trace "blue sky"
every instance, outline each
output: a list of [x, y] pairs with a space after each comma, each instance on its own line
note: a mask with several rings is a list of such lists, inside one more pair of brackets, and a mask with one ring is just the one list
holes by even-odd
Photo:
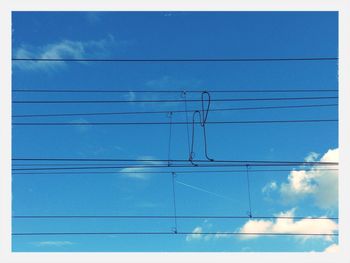
[[[181, 12], [110, 12], [104, 13], [66, 12], [14, 12], [13, 17], [13, 57], [80, 58], [218, 58], [338, 57], [338, 15], [334, 12], [225, 12], [221, 13]], [[338, 70], [336, 61], [290, 61], [284, 62], [122, 63], [13, 62], [13, 89], [77, 89], [163, 90], [302, 89], [338, 89]], [[158, 174], [128, 173], [121, 169], [108, 169], [116, 174], [87, 173], [79, 174], [41, 174], [13, 175], [13, 215], [173, 215], [172, 182], [171, 173]], [[169, 126], [13, 126], [13, 158], [96, 158], [167, 159]], [[84, 236], [14, 236], [13, 251], [280, 251], [324, 251], [327, 247], [336, 248], [337, 239], [317, 237], [303, 239], [291, 236], [266, 237], [210, 236], [197, 235], [131, 236], [126, 235]], [[224, 125], [207, 125], [209, 155], [217, 160], [247, 160], [338, 161], [338, 125], [331, 123]], [[287, 215], [292, 216], [337, 216], [337, 172], [303, 171], [303, 167], [295, 167], [302, 172], [250, 172], [252, 213], [257, 216]], [[176, 198], [178, 215], [246, 215], [249, 208], [245, 172], [233, 173], [177, 173]], [[13, 219], [13, 232], [87, 232], [170, 231], [174, 226], [174, 219]], [[315, 232], [336, 232], [337, 220], [322, 220], [316, 223], [306, 219], [281, 221], [250, 219], [178, 219], [178, 230], [185, 232], [204, 232], [303, 231], [314, 228]], [[184, 110], [184, 103], [124, 103], [120, 104], [47, 104], [41, 105], [13, 104], [13, 115], [30, 114], [165, 110]], [[338, 117], [337, 107], [210, 112], [207, 121], [294, 119], [334, 119]], [[13, 93], [13, 100], [89, 100], [182, 99], [181, 94], [144, 94], [127, 92], [122, 94], [100, 93], [52, 94]], [[83, 122], [170, 121], [166, 114], [151, 115], [130, 115], [57, 117], [28, 119], [14, 118], [14, 121]], [[244, 102], [212, 102], [211, 108], [272, 106], [337, 103], [335, 99], [318, 101]], [[186, 126], [178, 125], [172, 128], [171, 159], [188, 159], [188, 151]], [[337, 96], [334, 92], [311, 94], [260, 93], [250, 94], [211, 94], [211, 99], [232, 98], [268, 97]], [[196, 158], [204, 160], [202, 139], [198, 131], [196, 135]], [[173, 121], [185, 121], [185, 114], [173, 114]], [[189, 109], [200, 109], [200, 103], [188, 103]], [[200, 99], [200, 94], [188, 94], [188, 99]]]

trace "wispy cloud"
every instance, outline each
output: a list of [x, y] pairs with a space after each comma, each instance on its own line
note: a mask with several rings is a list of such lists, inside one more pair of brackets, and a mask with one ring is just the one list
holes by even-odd
[[202, 227], [198, 226], [193, 229], [192, 234], [187, 235], [186, 237], [186, 241], [190, 242], [188, 241], [198, 240], [202, 239], [203, 235], [202, 234], [203, 230]]
[[[147, 172], [150, 172], [152, 171], [152, 168], [148, 168], [140, 167], [134, 166], [136, 167], [129, 167], [121, 169], [120, 171], [123, 177], [128, 178], [143, 180], [147, 180], [150, 179], [152, 174]], [[137, 164], [143, 165], [141, 164], [150, 165], [161, 165], [164, 163], [157, 161], [153, 161], [155, 158], [152, 156], [142, 156], [138, 158], [141, 161]]]
[[310, 152], [308, 156], [303, 159], [307, 162], [312, 162], [316, 161], [319, 156], [319, 154], [314, 152]]
[[[58, 42], [40, 46], [22, 45], [14, 50], [14, 58], [32, 58], [49, 59], [56, 58], [60, 59], [65, 58], [70, 58], [75, 59], [82, 58], [86, 58], [94, 56], [106, 56], [113, 50], [125, 44], [125, 41], [116, 41], [112, 34], [107, 36], [107, 37], [99, 40], [81, 41], [63, 40]], [[54, 62], [42, 62], [28, 61], [13, 61], [13, 67], [25, 71], [32, 71], [45, 70], [49, 71], [61, 69], [66, 67], [67, 63], [62, 61]]]
[[91, 129], [91, 126], [87, 125], [88, 123], [89, 125], [89, 121], [84, 118], [80, 118], [70, 121], [70, 123], [81, 123], [82, 125], [73, 126], [76, 130], [77, 131], [81, 133], [84, 133]]
[[31, 244], [39, 247], [43, 247], [47, 246], [52, 247], [58, 247], [69, 246], [75, 244], [75, 243], [68, 241], [42, 241], [38, 242], [31, 242]]
[[274, 181], [271, 182], [265, 185], [262, 189], [262, 193], [267, 193], [268, 195], [268, 193], [277, 189], [277, 183]]
[[86, 12], [85, 15], [87, 22], [91, 24], [95, 24], [101, 21], [102, 17], [102, 13], [98, 12]]
[[209, 232], [212, 229], [213, 225], [214, 224], [210, 223], [208, 219], [205, 219], [201, 225], [197, 226], [193, 229], [191, 234], [186, 235], [186, 240], [187, 242], [199, 240], [203, 240], [206, 241], [230, 237], [230, 235], [229, 235], [224, 232], [217, 231], [216, 235], [208, 234], [203, 233], [205, 232], [204, 229]]
[[[166, 75], [161, 77], [147, 81], [146, 81], [145, 85], [147, 89], [154, 90], [178, 90], [183, 91], [191, 89], [192, 90], [196, 89], [200, 90], [201, 81], [194, 79], [184, 79], [177, 77]], [[181, 102], [176, 102], [168, 103], [170, 102], [152, 103], [143, 103], [137, 104], [143, 107], [147, 107], [147, 108], [151, 107], [159, 109], [161, 108], [168, 109], [173, 109], [177, 107], [184, 107], [184, 103], [180, 100], [184, 99], [181, 91], [177, 94], [159, 94], [155, 93], [139, 94], [130, 94], [126, 99], [133, 98], [131, 99], [148, 100], [171, 99], [177, 99]], [[196, 94], [197, 97], [190, 97], [195, 99], [200, 99], [200, 95]], [[190, 93], [186, 96], [189, 98]]]

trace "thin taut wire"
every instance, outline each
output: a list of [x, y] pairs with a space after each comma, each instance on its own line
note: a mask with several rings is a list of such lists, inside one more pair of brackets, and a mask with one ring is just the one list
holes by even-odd
[[171, 173], [172, 179], [172, 184], [173, 198], [173, 202], [174, 218], [174, 226], [175, 226], [173, 230], [174, 233], [176, 234], [178, 232], [177, 217], [176, 200], [175, 183], [175, 172], [173, 172]]
[[247, 186], [248, 193], [249, 209], [249, 217], [252, 218], [252, 213], [251, 202], [251, 198], [250, 183], [249, 168], [249, 164], [247, 164], [246, 166], [246, 170]]

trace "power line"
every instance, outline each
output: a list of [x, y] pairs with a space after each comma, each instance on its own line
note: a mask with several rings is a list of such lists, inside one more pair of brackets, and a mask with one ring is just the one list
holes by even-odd
[[148, 59], [131, 59], [113, 58], [107, 59], [109, 58], [12, 58], [12, 61], [21, 61], [44, 62], [271, 62], [294, 61], [338, 61], [338, 57], [297, 57], [291, 58], [285, 57], [283, 58], [170, 58]]
[[[102, 174], [128, 174], [128, 173], [132, 174], [136, 173], [151, 174], [167, 174], [172, 172], [170, 171], [128, 171], [102, 172], [96, 171], [94, 172], [39, 172], [41, 173], [35, 172], [23, 172], [19, 173], [17, 172], [13, 172], [12, 175], [25, 175], [23, 174], [32, 175], [55, 175], [70, 174], [68, 175], [75, 174], [95, 174], [93, 175]], [[246, 171], [244, 170], [186, 170], [188, 171], [183, 170], [179, 170], [175, 172], [179, 174], [206, 173], [243, 173]], [[250, 170], [251, 173], [262, 172], [282, 172], [301, 171], [301, 170], [279, 169], [261, 169], [257, 170]], [[338, 171], [338, 169], [332, 169], [322, 168], [324, 169], [316, 168], [312, 168], [313, 170], [318, 171]]]
[[303, 216], [305, 217], [299, 216], [254, 216], [250, 217], [248, 216], [226, 215], [18, 215], [16, 216], [12, 216], [13, 219], [85, 219], [109, 219], [107, 218], [116, 219], [172, 219], [176, 218], [181, 219], [226, 219], [285, 219], [300, 220], [304, 219], [311, 220], [338, 220], [338, 217], [323, 217], [317, 216], [313, 217]]
[[[110, 90], [106, 90], [100, 89], [102, 90], [83, 89], [85, 90], [79, 89], [13, 89], [12, 92], [35, 93], [184, 93], [182, 92], [191, 93], [201, 93], [203, 90], [191, 90], [187, 91], [179, 90]], [[259, 92], [266, 93], [299, 93], [304, 92], [308, 93], [329, 92], [338, 92], [338, 89], [256, 89], [252, 90], [246, 89], [224, 90], [208, 90], [204, 90], [211, 93], [261, 93]]]
[[[85, 103], [92, 104], [97, 103], [101, 104], [108, 103], [183, 103], [183, 99], [156, 99], [152, 100], [54, 100], [56, 101], [50, 100], [23, 100], [19, 101], [15, 100], [11, 103], [18, 104], [67, 104], [71, 103], [78, 104]], [[306, 100], [311, 100], [334, 99], [338, 99], [338, 96], [326, 96], [322, 97], [288, 97], [270, 98], [272, 97], [264, 98], [237, 98], [211, 99], [211, 101], [218, 102], [246, 101], [273, 101]], [[202, 102], [202, 99], [187, 99], [187, 102]]]
[[286, 232], [288, 233], [272, 232], [249, 232], [251, 233], [245, 232], [203, 232], [199, 233], [193, 232], [175, 232], [177, 233], [171, 232], [26, 232], [28, 233], [22, 232], [17, 233], [12, 233], [12, 236], [39, 236], [58, 235], [62, 236], [63, 235], [247, 235], [270, 236], [338, 236], [338, 233], [294, 233]]
[[[12, 125], [15, 126], [79, 126], [102, 125], [169, 125], [169, 122], [87, 122], [89, 123], [71, 122], [67, 123], [63, 122], [17, 122], [19, 123], [13, 122]], [[260, 120], [238, 121], [216, 121], [206, 122], [206, 124], [270, 124], [293, 123], [311, 123], [334, 122], [338, 122], [338, 119], [310, 119], [306, 120]], [[173, 122], [172, 125], [200, 124], [200, 122], [189, 123], [187, 122]]]
[[[83, 161], [87, 161], [118, 162], [122, 161], [135, 162], [164, 162], [166, 163], [170, 161], [173, 162], [189, 162], [185, 159], [128, 159], [106, 158], [12, 158], [12, 161]], [[247, 163], [251, 164], [258, 163], [286, 164], [301, 165], [338, 165], [338, 162], [333, 162], [311, 161], [292, 161], [270, 160], [217, 160], [211, 161], [204, 159], [202, 160], [196, 160], [196, 162], [207, 163]]]
[[[16, 115], [12, 115], [12, 117], [24, 118], [29, 117], [60, 117], [79, 116], [83, 116], [116, 115], [129, 115], [152, 114], [165, 114], [170, 111], [126, 111], [124, 112], [112, 112], [78, 113], [68, 113], [46, 114], [30, 114]], [[309, 105], [298, 105], [276, 106], [252, 107], [244, 107], [228, 108], [224, 108], [210, 109], [211, 112], [229, 111], [246, 110], [263, 110], [282, 109], [305, 108], [310, 108], [329, 107], [338, 106], [338, 104], [313, 104]], [[187, 105], [185, 110], [172, 110], [172, 113], [182, 113], [195, 112], [195, 110], [187, 110]], [[186, 121], [189, 123], [187, 114], [186, 116]], [[187, 103], [185, 100], [185, 106]]]
[[[49, 167], [41, 168], [43, 167], [37, 168], [13, 168], [12, 171], [29, 171], [34, 170], [32, 171], [39, 170], [77, 170], [98, 169], [114, 169], [135, 168], [140, 168], [144, 169], [149, 168], [166, 168], [170, 167], [175, 168], [182, 168], [186, 167], [187, 168], [192, 167], [190, 168], [199, 167], [208, 167], [206, 168], [213, 167], [243, 167], [247, 165], [245, 164], [234, 164], [212, 165], [205, 165], [197, 164], [196, 166], [190, 165], [174, 165], [170, 166], [166, 165], [162, 165], [156, 166], [158, 165], [150, 166], [140, 166], [142, 165], [136, 166], [108, 166], [100, 167], [102, 166], [92, 167]], [[250, 164], [250, 166], [263, 167], [273, 167], [294, 166], [296, 165], [290, 164]]]
[[[99, 164], [93, 163], [95, 164], [80, 163], [76, 163], [66, 164], [68, 163], [62, 164], [61, 163], [55, 164], [44, 164], [40, 163], [38, 164], [14, 164], [11, 166], [16, 167], [44, 167], [57, 166], [61, 167], [64, 166], [67, 168], [78, 166], [91, 167], [92, 169], [96, 167], [92, 167], [90, 166], [95, 166], [101, 168], [107, 167], [109, 165], [113, 165], [109, 163], [108, 164], [104, 164], [98, 163]], [[143, 168], [147, 167], [151, 168], [154, 167], [158, 167], [160, 166], [155, 164], [153, 165], [136, 164], [132, 163], [128, 164], [121, 163], [117, 165], [123, 165], [123, 167], [133, 166], [133, 168], [137, 168], [138, 167]], [[289, 164], [277, 163], [281, 166], [292, 166], [301, 165], [299, 164], [287, 163]], [[331, 163], [333, 164], [318, 164], [314, 166], [330, 166], [337, 165], [339, 164], [335, 164]], [[169, 160], [168, 163], [167, 167], [176, 167], [178, 166], [171, 165], [171, 160]], [[267, 165], [269, 163], [257, 163], [259, 164], [263, 164]], [[274, 164], [272, 166], [277, 164], [272, 163]], [[165, 168], [165, 163], [164, 166]], [[197, 165], [192, 165], [195, 166]]]

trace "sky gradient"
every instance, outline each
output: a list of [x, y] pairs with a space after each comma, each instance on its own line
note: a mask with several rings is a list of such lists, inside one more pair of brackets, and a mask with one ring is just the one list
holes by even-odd
[[[13, 12], [13, 58], [117, 58], [134, 59], [193, 58], [271, 58], [338, 57], [338, 14], [333, 12], [52, 12]], [[287, 106], [337, 103], [337, 99], [294, 101], [248, 101], [218, 102], [214, 99], [302, 97], [337, 96], [337, 92], [303, 93], [214, 93], [218, 90], [243, 90], [338, 89], [338, 61], [227, 62], [161, 63], [43, 62], [13, 61], [12, 89], [126, 90], [126, 93], [29, 93], [13, 92], [13, 100], [137, 100], [184, 99], [181, 93], [139, 93], [131, 91], [146, 90], [211, 91], [211, 108]], [[13, 174], [13, 216], [24, 215], [173, 215], [172, 172], [191, 169], [148, 169], [148, 171], [168, 171], [163, 173], [147, 173], [141, 168], [118, 169], [89, 169], [93, 173], [31, 174]], [[67, 126], [19, 126], [13, 125], [13, 158], [103, 158], [156, 160], [168, 158], [169, 125]], [[337, 237], [254, 236], [202, 235], [182, 235], [20, 236], [13, 236], [13, 251], [232, 251], [236, 252], [263, 251], [323, 251], [329, 247], [336, 248]], [[338, 122], [319, 123], [249, 124], [206, 125], [209, 156], [217, 160], [245, 160], [338, 161]], [[282, 171], [253, 172], [258, 168], [249, 168], [252, 216], [338, 216], [338, 171], [321, 171], [295, 166]], [[188, 173], [177, 173], [175, 185], [177, 215], [227, 215], [246, 216], [249, 210], [246, 172], [243, 166], [242, 172]], [[173, 231], [174, 219], [13, 219], [13, 232], [94, 232]], [[337, 221], [328, 219], [315, 222], [305, 219], [293, 220], [245, 219], [177, 219], [178, 231], [187, 232], [301, 232], [312, 229], [316, 232], [337, 232]], [[99, 104], [13, 104], [13, 115], [131, 111], [164, 111], [185, 110], [185, 103], [130, 103]], [[292, 119], [338, 119], [338, 109], [335, 105], [312, 108], [228, 111], [208, 112], [208, 121], [285, 120]], [[13, 122], [77, 122], [81, 123], [102, 122], [170, 122], [169, 114], [158, 114], [20, 118], [13, 116]], [[186, 125], [172, 125], [170, 158], [187, 160], [189, 155]], [[195, 154], [196, 159], [205, 159], [201, 130], [196, 125]], [[171, 119], [175, 122], [186, 121], [186, 113], [174, 113]], [[188, 109], [201, 110], [201, 102], [188, 102]], [[188, 93], [185, 98], [200, 100], [200, 93]], [[14, 162], [14, 168], [24, 168], [24, 162]]]

